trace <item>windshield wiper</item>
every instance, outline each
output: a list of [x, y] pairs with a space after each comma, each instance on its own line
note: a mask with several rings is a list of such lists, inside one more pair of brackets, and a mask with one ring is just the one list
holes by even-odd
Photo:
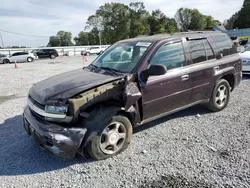
[[117, 76], [119, 74], [117, 73], [121, 71], [118, 71], [115, 69], [108, 67], [100, 67], [100, 68], [108, 71], [112, 73]]
[[93, 64], [91, 64], [87, 67], [91, 67], [95, 70], [100, 70], [100, 67], [97, 66]]

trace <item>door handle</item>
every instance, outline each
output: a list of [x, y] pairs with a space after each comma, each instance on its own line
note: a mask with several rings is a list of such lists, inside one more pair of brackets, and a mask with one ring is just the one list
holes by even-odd
[[216, 72], [217, 71], [220, 69], [219, 66], [217, 66], [213, 68]]
[[189, 75], [184, 75], [181, 77], [182, 81], [185, 81], [189, 79]]

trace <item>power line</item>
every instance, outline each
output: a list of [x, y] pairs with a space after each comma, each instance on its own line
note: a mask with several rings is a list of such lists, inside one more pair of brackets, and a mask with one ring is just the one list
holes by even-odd
[[7, 33], [18, 35], [25, 36], [33, 37], [42, 38], [49, 38], [49, 36], [45, 36], [31, 35], [25, 34], [13, 32], [12, 31], [8, 31], [1, 29], [0, 30], [1, 31]]

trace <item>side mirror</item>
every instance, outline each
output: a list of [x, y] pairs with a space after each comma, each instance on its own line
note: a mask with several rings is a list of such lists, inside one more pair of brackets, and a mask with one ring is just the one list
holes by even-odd
[[147, 81], [148, 77], [153, 76], [158, 76], [166, 74], [167, 70], [167, 68], [163, 65], [151, 65], [150, 68], [142, 72], [141, 76], [142, 76], [143, 81]]

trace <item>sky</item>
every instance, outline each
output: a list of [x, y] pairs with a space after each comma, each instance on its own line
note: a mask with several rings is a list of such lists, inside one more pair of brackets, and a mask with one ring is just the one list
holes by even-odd
[[[6, 46], [11, 46], [15, 45], [20, 46], [27, 46], [31, 47], [46, 46], [50, 36], [55, 35], [60, 30], [71, 31], [73, 36], [76, 36], [79, 32], [84, 30], [85, 24], [88, 17], [89, 16], [96, 13], [94, 12], [103, 4], [111, 2], [117, 2], [127, 4], [131, 2], [137, 2], [132, 0], [87, 0], [32, 0], [1, 0], [0, 13], [0, 29], [8, 31], [30, 35], [42, 36], [44, 37], [31, 37], [16, 35], [4, 32], [1, 32], [5, 47]], [[169, 17], [174, 17], [174, 16], [179, 7], [190, 8], [197, 8], [202, 14], [209, 15], [222, 22], [228, 18], [242, 7], [243, 0], [143, 0], [137, 0], [139, 1], [143, 1], [148, 11], [159, 9], [165, 13]], [[2, 46], [1, 41], [0, 46]]]

